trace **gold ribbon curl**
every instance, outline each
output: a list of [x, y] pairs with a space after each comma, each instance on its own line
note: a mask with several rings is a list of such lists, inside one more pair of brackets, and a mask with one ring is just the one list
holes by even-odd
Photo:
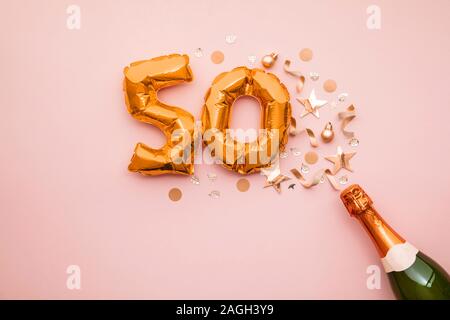
[[289, 130], [289, 135], [294, 136], [295, 136], [301, 133], [306, 132], [306, 133], [308, 136], [310, 143], [311, 146], [315, 148], [318, 147], [318, 142], [316, 137], [312, 129], [308, 128], [301, 130], [297, 128], [297, 123], [295, 118], [293, 117], [291, 117], [291, 122]]
[[291, 69], [291, 61], [289, 60], [285, 60], [284, 67], [284, 71], [290, 75], [291, 75], [298, 78], [297, 84], [296, 85], [296, 89], [297, 93], [300, 93], [303, 89], [305, 81], [305, 78], [301, 71]]
[[339, 191], [340, 189], [338, 184], [334, 178], [333, 174], [332, 173], [329, 169], [322, 169], [313, 174], [313, 178], [309, 181], [306, 180], [300, 172], [300, 171], [295, 168], [290, 170], [293, 175], [298, 179], [300, 183], [303, 187], [308, 189], [313, 187], [320, 183], [321, 178], [325, 176], [333, 188], [334, 190]]
[[355, 132], [346, 130], [346, 128], [351, 121], [356, 117], [356, 109], [354, 105], [350, 105], [345, 111], [339, 113], [338, 116], [341, 121], [341, 130], [345, 137], [349, 138], [353, 138], [354, 137], [354, 133]]

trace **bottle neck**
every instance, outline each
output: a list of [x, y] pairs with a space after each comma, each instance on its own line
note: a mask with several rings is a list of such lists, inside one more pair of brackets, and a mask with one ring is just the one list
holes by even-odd
[[365, 210], [358, 214], [354, 215], [358, 219], [370, 236], [376, 247], [381, 258], [384, 258], [390, 249], [397, 244], [401, 244], [405, 243], [405, 240], [387, 224], [374, 208], [370, 206], [365, 209]]

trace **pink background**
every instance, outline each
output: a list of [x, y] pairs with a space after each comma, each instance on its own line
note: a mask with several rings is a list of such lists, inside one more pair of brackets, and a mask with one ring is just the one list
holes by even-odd
[[[329, 105], [322, 108], [320, 121], [308, 115], [301, 124], [319, 131], [329, 119], [338, 127], [337, 113], [353, 102], [359, 113], [352, 126], [361, 142], [352, 163], [355, 170], [349, 181], [360, 183], [376, 201], [377, 208], [398, 232], [449, 270], [450, 218], [448, 210], [450, 174], [449, 124], [450, 42], [449, 1], [363, 0], [321, 1], [135, 1], [2, 1], [0, 13], [1, 60], [0, 175], [0, 298], [46, 298], [247, 299], [348, 299], [393, 299], [384, 274], [380, 290], [366, 289], [367, 266], [381, 263], [371, 243], [355, 220], [350, 218], [328, 183], [308, 191], [299, 186], [289, 191], [284, 183], [282, 195], [263, 187], [264, 176], [250, 175], [251, 189], [246, 193], [237, 192], [235, 184], [239, 176], [216, 165], [195, 167], [202, 184], [194, 186], [186, 176], [143, 177], [126, 171], [136, 141], [159, 147], [165, 142], [157, 129], [138, 122], [127, 113], [121, 88], [123, 67], [133, 61], [171, 53], [189, 53], [196, 81], [160, 93], [164, 101], [185, 108], [199, 117], [203, 97], [215, 75], [248, 63], [247, 56], [279, 51], [281, 57], [273, 70], [290, 89], [295, 116], [302, 111], [295, 99], [294, 79], [282, 72], [282, 63], [287, 57], [306, 74], [313, 70], [321, 75], [319, 81], [307, 83], [303, 97], [314, 87], [319, 97], [333, 102], [339, 93], [349, 92], [349, 99], [333, 111]], [[258, 127], [258, 107], [253, 103], [238, 104], [233, 127]], [[72, 3], [81, 6], [81, 30], [66, 29], [66, 7]], [[381, 6], [382, 30], [368, 30], [366, 9], [371, 3]], [[66, 289], [66, 268], [70, 265], [81, 266], [81, 290]], [[339, 143], [347, 150], [351, 149], [339, 133], [334, 143], [316, 149], [321, 156], [334, 154]], [[338, 81], [338, 90], [333, 94], [323, 93], [322, 82], [329, 77]], [[183, 189], [183, 199], [175, 204], [168, 199], [168, 190], [174, 186]], [[310, 150], [304, 135], [291, 138], [287, 146]], [[281, 163], [283, 173], [300, 164], [300, 159], [291, 155]], [[306, 47], [314, 49], [312, 62], [300, 62], [297, 52]], [[223, 50], [226, 60], [215, 66], [208, 57], [213, 50]], [[226, 34], [236, 34], [236, 44], [225, 43]], [[208, 171], [219, 175], [214, 184], [205, 177]], [[207, 197], [210, 190], [220, 190], [221, 199]], [[200, 46], [206, 54], [199, 59], [192, 54]], [[322, 160], [311, 171], [330, 164]]]

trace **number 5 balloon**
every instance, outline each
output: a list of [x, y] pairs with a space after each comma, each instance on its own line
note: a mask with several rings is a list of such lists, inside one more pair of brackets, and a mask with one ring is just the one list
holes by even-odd
[[189, 65], [189, 56], [173, 54], [142, 61], [135, 62], [124, 69], [124, 84], [125, 98], [128, 111], [135, 119], [153, 125], [162, 130], [167, 139], [167, 143], [160, 149], [154, 149], [142, 143], [138, 143], [135, 148], [128, 170], [151, 176], [169, 173], [180, 174], [193, 174], [194, 118], [192, 114], [178, 107], [166, 105], [158, 100], [157, 93], [160, 89], [192, 81], [193, 75]]

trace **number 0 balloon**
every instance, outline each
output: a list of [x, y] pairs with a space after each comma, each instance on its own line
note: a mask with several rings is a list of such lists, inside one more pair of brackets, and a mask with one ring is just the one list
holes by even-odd
[[[238, 67], [229, 72], [223, 73], [216, 77], [206, 95], [202, 115], [203, 135], [206, 145], [214, 145], [214, 156], [221, 161], [224, 167], [242, 174], [247, 174], [259, 171], [262, 168], [270, 166], [280, 150], [284, 150], [287, 143], [291, 116], [291, 108], [289, 92], [276, 76], [259, 69], [249, 69], [245, 67]], [[255, 97], [261, 103], [261, 124], [262, 130], [255, 142], [240, 142], [230, 137], [226, 132], [230, 125], [233, 104], [237, 98], [246, 95]], [[205, 132], [210, 132], [214, 133], [209, 137]]]

